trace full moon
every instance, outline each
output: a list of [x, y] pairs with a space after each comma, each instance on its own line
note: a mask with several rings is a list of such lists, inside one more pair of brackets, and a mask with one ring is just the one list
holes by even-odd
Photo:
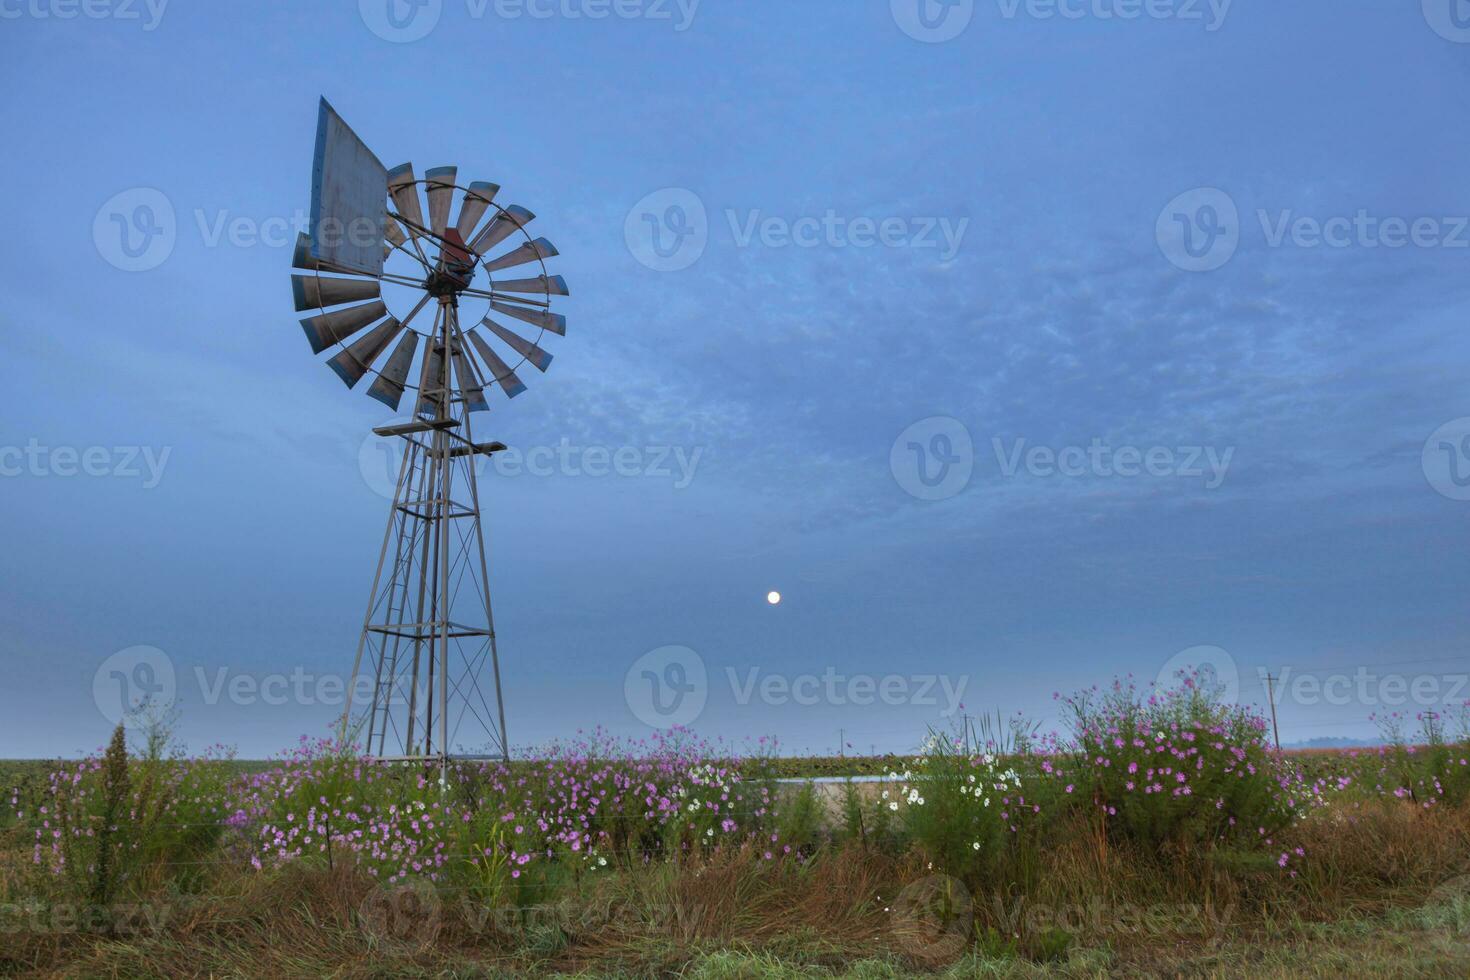
[[780, 604], [781, 599], [781, 594], [777, 591], [772, 590], [766, 595], [767, 602], [772, 605]]

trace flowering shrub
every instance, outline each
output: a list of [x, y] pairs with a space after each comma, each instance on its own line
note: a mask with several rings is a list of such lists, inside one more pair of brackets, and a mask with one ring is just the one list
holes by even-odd
[[962, 741], [932, 733], [908, 771], [889, 774], [897, 789], [883, 791], [882, 796], [891, 811], [902, 813], [906, 830], [937, 868], [956, 875], [994, 872], [1017, 855], [1022, 835], [1039, 826], [1041, 780], [1024, 779], [1014, 763], [1001, 761], [994, 753], [969, 754]]
[[[597, 872], [613, 862], [638, 862], [757, 840], [768, 859], [790, 851], [772, 831], [775, 797], [771, 784], [744, 776], [738, 761], [679, 730], [644, 742], [620, 743], [598, 732], [552, 749], [543, 760], [528, 763], [465, 765], [450, 770], [446, 792], [432, 768], [364, 759], [338, 743], [306, 740], [266, 770], [217, 787], [206, 803], [213, 807], [212, 832], [230, 831], [225, 847], [258, 871], [303, 859], [333, 866], [342, 861], [389, 882], [411, 877], [460, 882], [491, 902], [526, 885], [525, 875], [535, 872], [539, 880]], [[50, 854], [51, 870], [58, 873], [68, 864], [67, 843], [81, 839], [92, 824], [43, 812], [36, 845], [37, 863]], [[101, 760], [90, 760], [53, 776], [56, 798], [72, 804], [95, 797], [71, 786], [90, 786]], [[133, 808], [131, 819], [146, 820], [147, 806]], [[169, 800], [205, 795], [174, 791]]]
[[1073, 710], [1074, 767], [1058, 776], [1074, 780], [1082, 799], [1090, 801], [1102, 815], [1108, 832], [1151, 850], [1166, 846], [1189, 847], [1220, 841], [1249, 841], [1270, 846], [1274, 835], [1321, 800], [1321, 786], [1307, 784], [1297, 771], [1267, 746], [1264, 718], [1248, 708], [1227, 704], [1195, 677], [1185, 677], [1181, 686], [1141, 697], [1133, 685], [1116, 682], [1103, 694], [1094, 689], [1061, 700]]
[[1447, 718], [1444, 712], [1426, 710], [1416, 715], [1417, 735], [1416, 744], [1410, 744], [1404, 734], [1406, 720], [1403, 714], [1395, 712], [1383, 717], [1373, 716], [1388, 745], [1379, 753], [1384, 765], [1379, 788], [1399, 798], [1412, 800], [1426, 809], [1441, 804], [1460, 806], [1470, 800], [1470, 702], [1465, 702]]

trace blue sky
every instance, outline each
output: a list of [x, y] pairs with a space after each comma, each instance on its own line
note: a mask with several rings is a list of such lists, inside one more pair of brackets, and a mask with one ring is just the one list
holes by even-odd
[[[8, 229], [1, 243], [0, 496], [8, 532], [0, 557], [0, 756], [72, 755], [106, 741], [98, 672], [117, 651], [156, 647], [176, 680], [184, 739], [262, 755], [326, 728], [336, 710], [321, 697], [210, 697], [218, 678], [327, 677], [348, 672], [388, 503], [361, 464], [367, 431], [391, 416], [313, 361], [290, 305], [285, 227], [307, 208], [317, 99], [324, 94], [387, 164], [451, 165], [532, 209], [572, 290], [553, 368], [479, 426], [513, 447], [573, 447], [551, 475], [492, 476], [484, 486], [511, 741], [528, 745], [597, 724], [631, 735], [649, 731], [624, 694], [638, 658], [670, 644], [695, 650], [709, 680], [695, 729], [729, 738], [777, 734], [791, 750], [906, 748], [943, 716], [945, 680], [973, 714], [1002, 708], [1056, 723], [1051, 694], [1132, 673], [1146, 684], [1185, 650], [1219, 648], [1244, 700], [1261, 701], [1258, 668], [1298, 685], [1280, 705], [1282, 740], [1372, 733], [1369, 713], [1468, 698], [1470, 456], [1469, 211], [1470, 10], [1414, 2], [1168, 3], [1036, 2], [634, 2], [599, 20], [597, 0], [520, 3], [355, 4], [95, 4], [75, 18], [64, 1], [0, 3]], [[753, 676], [901, 678], [908, 695], [867, 705], [846, 686], [809, 704], [741, 693]], [[174, 214], [161, 261], [130, 272], [110, 215], [130, 214], [159, 194]], [[640, 476], [586, 476], [586, 447], [636, 452]], [[1344, 701], [1315, 696], [1299, 679], [1366, 675]], [[684, 248], [660, 269], [651, 229]], [[1394, 676], [1422, 689], [1395, 704]]]

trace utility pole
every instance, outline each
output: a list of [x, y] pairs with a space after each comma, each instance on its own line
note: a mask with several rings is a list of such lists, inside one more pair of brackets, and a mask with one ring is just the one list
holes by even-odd
[[839, 728], [839, 758], [845, 758], [845, 729]]
[[1268, 700], [1270, 704], [1272, 721], [1273, 737], [1276, 750], [1280, 752], [1279, 734], [1277, 724], [1276, 702], [1274, 696], [1274, 682], [1278, 679], [1269, 673], [1265, 679], [1267, 684], [1268, 692]]
[[965, 752], [966, 756], [970, 756], [970, 716], [967, 714], [962, 715], [964, 727], [964, 738]]

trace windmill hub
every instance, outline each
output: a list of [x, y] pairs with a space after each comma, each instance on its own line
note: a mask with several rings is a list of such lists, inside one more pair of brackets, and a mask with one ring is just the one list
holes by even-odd
[[474, 266], [451, 262], [447, 262], [433, 270], [424, 281], [423, 288], [432, 296], [440, 298], [456, 296], [469, 286], [474, 277]]

